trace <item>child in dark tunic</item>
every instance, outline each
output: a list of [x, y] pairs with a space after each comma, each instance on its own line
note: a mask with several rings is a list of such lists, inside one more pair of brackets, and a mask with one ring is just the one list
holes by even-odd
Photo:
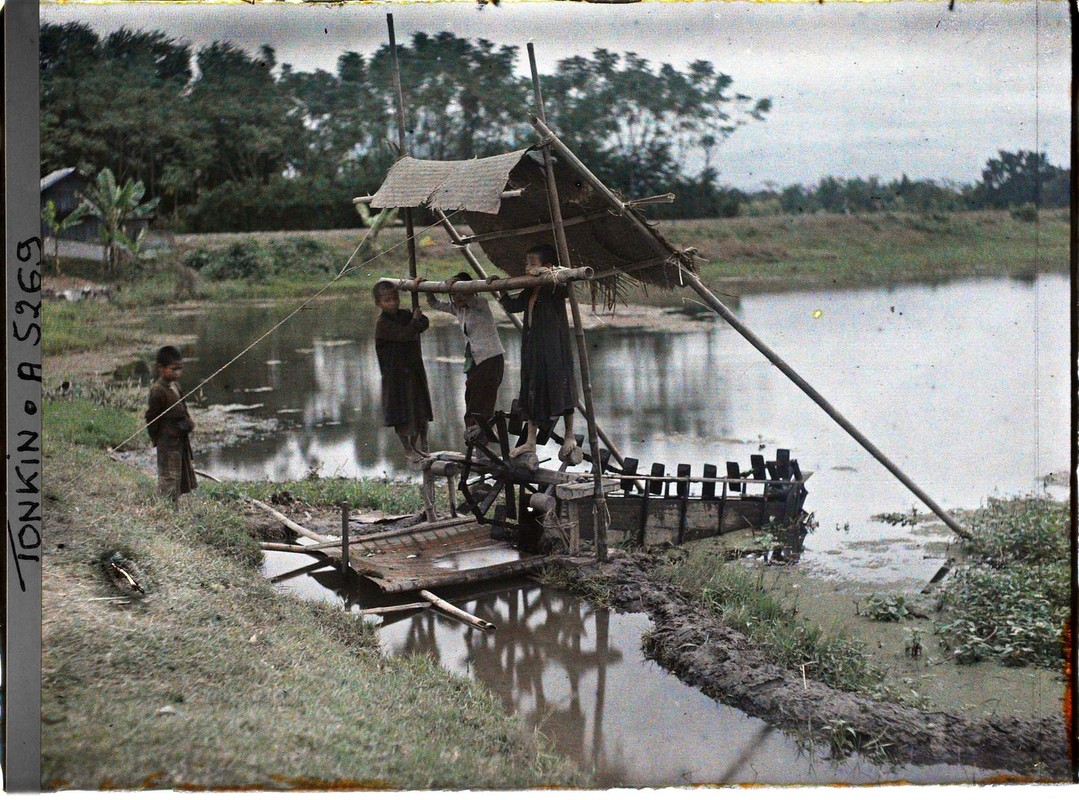
[[[573, 426], [577, 395], [570, 336], [565, 305], [569, 290], [564, 286], [547, 285], [524, 290], [515, 297], [506, 299], [503, 304], [507, 311], [523, 313], [519, 406], [528, 423], [527, 442], [511, 451], [511, 456], [535, 453], [537, 428], [559, 417], [564, 419], [564, 442], [558, 456], [564, 463], [579, 464], [584, 457], [574, 438]], [[541, 275], [552, 269], [557, 259], [554, 249], [548, 245], [540, 245], [529, 250], [526, 255], [526, 274]]]
[[392, 284], [381, 280], [373, 287], [373, 296], [376, 304], [382, 311], [375, 325], [375, 345], [382, 381], [382, 406], [384, 425], [394, 428], [403, 445], [410, 465], [417, 466], [427, 454], [426, 447], [427, 422], [434, 420], [419, 337], [429, 326], [429, 321], [418, 307], [412, 313], [401, 309], [398, 291]]
[[182, 392], [178, 383], [183, 367], [181, 355], [175, 347], [165, 346], [158, 351], [156, 359], [157, 379], [150, 388], [148, 408], [145, 414], [148, 432], [157, 452], [158, 488], [159, 493], [177, 503], [181, 495], [190, 492], [198, 486], [193, 466], [193, 458], [189, 435], [195, 429], [185, 403], [181, 400]]

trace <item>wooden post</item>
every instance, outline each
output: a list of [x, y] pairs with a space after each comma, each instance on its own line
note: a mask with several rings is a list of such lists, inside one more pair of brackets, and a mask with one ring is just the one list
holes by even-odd
[[447, 476], [448, 498], [448, 505], [451, 518], [452, 517], [457, 517], [458, 513], [456, 499], [456, 486], [453, 476]]
[[[579, 366], [584, 399], [584, 408], [589, 437], [594, 479], [595, 497], [593, 510], [594, 522], [593, 527], [597, 561], [607, 561], [607, 509], [602, 483], [602, 466], [600, 462], [598, 436], [596, 428], [588, 354], [579, 307], [575, 294], [571, 287], [568, 294], [577, 342]], [[560, 262], [568, 268], [572, 265], [561, 214], [550, 147], [545, 145], [543, 149], [546, 181], [552, 220]], [[544, 109], [533, 45], [530, 41], [527, 46], [533, 85], [536, 114], [540, 120], [544, 119]]]
[[[407, 154], [405, 115], [400, 72], [397, 54], [393, 16], [391, 12], [387, 17], [392, 69], [396, 101], [396, 111], [398, 130], [399, 157]], [[409, 261], [409, 275], [414, 280], [417, 276], [416, 249], [414, 238], [413, 216], [411, 208], [404, 208], [404, 215]], [[413, 311], [419, 307], [419, 296], [417, 292], [411, 292], [411, 304]]]
[[347, 580], [349, 567], [349, 540], [350, 536], [349, 523], [349, 503], [345, 501], [341, 503], [341, 526], [342, 530], [341, 551], [341, 572], [343, 577]]

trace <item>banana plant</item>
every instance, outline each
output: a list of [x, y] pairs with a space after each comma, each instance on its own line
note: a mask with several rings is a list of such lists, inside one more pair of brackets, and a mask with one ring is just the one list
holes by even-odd
[[41, 217], [47, 231], [51, 231], [53, 239], [53, 262], [56, 273], [61, 275], [61, 264], [59, 254], [59, 241], [61, 233], [76, 225], [84, 219], [88, 210], [82, 205], [78, 206], [71, 213], [61, 217], [54, 200], [48, 200], [42, 212]]
[[145, 191], [144, 183], [129, 179], [122, 185], [118, 184], [111, 170], [106, 167], [99, 172], [95, 180], [86, 193], [79, 193], [87, 213], [99, 219], [100, 223], [99, 235], [104, 246], [109, 270], [114, 270], [118, 263], [121, 249], [131, 250], [126, 244], [133, 241], [127, 235], [127, 225], [132, 220], [149, 215], [158, 205], [159, 197], [142, 202]]

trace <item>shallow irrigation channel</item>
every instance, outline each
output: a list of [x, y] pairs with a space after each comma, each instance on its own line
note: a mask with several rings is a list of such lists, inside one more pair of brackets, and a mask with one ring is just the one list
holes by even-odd
[[[666, 786], [704, 784], [869, 784], [881, 782], [948, 783], [984, 781], [1005, 771], [950, 763], [893, 764], [858, 752], [834, 758], [830, 747], [817, 738], [790, 732], [714, 699], [650, 659], [642, 651], [643, 638], [656, 627], [655, 614], [640, 594], [625, 613], [602, 608], [565, 591], [526, 580], [485, 585], [445, 596], [461, 608], [497, 625], [493, 632], [481, 632], [426, 608], [370, 617], [380, 622], [383, 647], [389, 654], [428, 654], [448, 669], [485, 684], [530, 728], [537, 728], [559, 752], [593, 772], [598, 787]], [[264, 573], [282, 590], [300, 598], [338, 602], [353, 611], [391, 604], [386, 596], [353, 580], [345, 583], [337, 569], [300, 554], [267, 552]], [[675, 662], [670, 668], [701, 684]], [[413, 597], [394, 597], [392, 603], [409, 602]], [[699, 650], [690, 641], [683, 651]]]

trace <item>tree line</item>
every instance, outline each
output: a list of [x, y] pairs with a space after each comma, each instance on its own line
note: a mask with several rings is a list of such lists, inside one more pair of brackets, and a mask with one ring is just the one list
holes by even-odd
[[[84, 23], [43, 24], [40, 49], [42, 171], [77, 165], [90, 175], [108, 167], [118, 182], [141, 181], [149, 198], [159, 198], [158, 223], [189, 231], [297, 229], [353, 227], [359, 222], [350, 198], [376, 189], [395, 157], [390, 143], [397, 141], [389, 46], [370, 55], [343, 52], [332, 71], [301, 72], [278, 62], [271, 46], [251, 54], [228, 42], [215, 42], [197, 49], [160, 31], [121, 29], [102, 37]], [[1056, 202], [1060, 170], [1035, 153], [1000, 154], [977, 186], [954, 187], [903, 178], [899, 186], [829, 178], [814, 187], [795, 186], [750, 194], [721, 185], [712, 155], [740, 126], [765, 120], [772, 102], [735, 91], [732, 78], [703, 59], [682, 69], [603, 49], [562, 60], [543, 80], [548, 121], [601, 179], [632, 197], [673, 191], [679, 199], [670, 206], [652, 206], [652, 217], [734, 216], [777, 203], [783, 212], [861, 211], [895, 202], [944, 205], [961, 200], [965, 207], [1008, 207], [1029, 186], [1046, 206]], [[514, 73], [519, 48], [443, 34], [418, 33], [398, 47], [411, 153], [420, 158], [463, 159], [490, 155], [534, 143], [536, 136], [526, 117], [532, 109], [531, 81]], [[692, 174], [685, 168], [690, 153], [703, 154], [704, 167]]]

